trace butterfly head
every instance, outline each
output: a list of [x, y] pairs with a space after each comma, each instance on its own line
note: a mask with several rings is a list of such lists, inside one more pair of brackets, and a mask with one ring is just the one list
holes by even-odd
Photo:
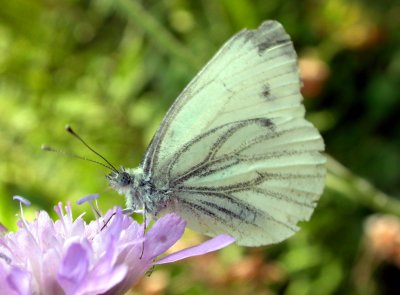
[[109, 182], [111, 187], [115, 189], [117, 191], [121, 193], [122, 193], [130, 188], [129, 187], [133, 184], [134, 180], [134, 176], [123, 168], [120, 169], [112, 172], [106, 176]]

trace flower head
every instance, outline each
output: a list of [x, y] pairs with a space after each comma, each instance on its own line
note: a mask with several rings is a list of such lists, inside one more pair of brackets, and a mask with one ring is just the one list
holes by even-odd
[[400, 218], [396, 216], [388, 214], [377, 214], [369, 217], [366, 222], [364, 228], [368, 249], [373, 253], [381, 260], [390, 261], [400, 267]]
[[[72, 210], [69, 202], [65, 207], [65, 213], [63, 207], [60, 203], [54, 208], [60, 218], [54, 222], [45, 211], [40, 211], [34, 221], [28, 222], [24, 217], [21, 204], [21, 218], [18, 223], [19, 230], [15, 232], [0, 231], [0, 285], [6, 294], [122, 294], [135, 284], [153, 265], [171, 262], [192, 256], [207, 253], [226, 246], [235, 241], [231, 237], [222, 235], [197, 246], [183, 250], [165, 257], [158, 261], [154, 260], [179, 240], [185, 230], [185, 221], [175, 214], [169, 214], [159, 219], [149, 230], [145, 232], [143, 225], [139, 224], [129, 216], [125, 215], [119, 207], [109, 210], [103, 217], [96, 207], [96, 219], [86, 224], [81, 215], [75, 219], [72, 216]], [[22, 197], [16, 197], [18, 201], [28, 204]], [[96, 197], [90, 196], [88, 200], [92, 202]]]

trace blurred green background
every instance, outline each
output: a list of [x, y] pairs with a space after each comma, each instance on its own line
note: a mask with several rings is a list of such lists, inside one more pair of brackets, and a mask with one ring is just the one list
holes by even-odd
[[[11, 197], [17, 194], [29, 199], [34, 205], [24, 212], [32, 217], [37, 209], [51, 210], [58, 201], [75, 200], [96, 191], [101, 195], [100, 206], [104, 211], [116, 204], [123, 205], [124, 199], [108, 188], [104, 175], [109, 171], [93, 164], [41, 151], [40, 146], [45, 143], [92, 158], [92, 154], [63, 130], [67, 123], [116, 166], [136, 167], [148, 143], [170, 105], [187, 83], [228, 38], [243, 28], [256, 28], [263, 20], [275, 19], [281, 22], [292, 37], [300, 58], [307, 116], [322, 131], [329, 156], [327, 183], [324, 195], [311, 221], [294, 237], [278, 245], [254, 249], [231, 246], [218, 253], [157, 268], [149, 278], [145, 278], [134, 290], [140, 294], [400, 294], [400, 204], [400, 4], [395, 1], [356, 1], [334, 0], [323, 1], [235, 0], [212, 1], [156, 0], [139, 1], [127, 0], [68, 1], [44, 0], [1, 1], [0, 23], [0, 222], [14, 230], [19, 206]], [[181, 247], [201, 238], [189, 232]], [[75, 216], [89, 208], [74, 206]]]

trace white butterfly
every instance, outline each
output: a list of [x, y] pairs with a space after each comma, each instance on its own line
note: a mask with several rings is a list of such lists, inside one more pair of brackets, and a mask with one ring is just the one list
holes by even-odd
[[121, 169], [108, 175], [111, 186], [126, 197], [127, 211], [132, 212], [142, 210], [154, 219], [167, 212], [175, 212], [185, 219], [189, 227], [210, 236], [224, 233], [233, 236], [239, 245], [254, 246], [276, 243], [289, 237], [298, 230], [297, 222], [309, 219], [323, 190], [325, 174], [325, 157], [320, 153], [324, 148], [324, 143], [317, 129], [303, 118], [305, 112], [300, 91], [301, 85], [296, 55], [290, 38], [277, 21], [266, 21], [257, 30], [244, 30], [232, 37], [190, 83], [172, 105], [151, 142], [140, 166], [135, 169]]

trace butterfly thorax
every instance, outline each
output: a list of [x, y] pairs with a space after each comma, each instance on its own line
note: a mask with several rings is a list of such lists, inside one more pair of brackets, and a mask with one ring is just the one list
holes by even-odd
[[139, 212], [145, 212], [155, 217], [162, 209], [166, 208], [170, 200], [168, 189], [161, 189], [156, 187], [150, 177], [145, 175], [142, 168], [139, 167], [135, 169], [130, 169], [122, 168], [117, 171], [110, 173], [107, 177], [111, 187], [116, 190], [119, 194], [124, 195], [126, 199], [126, 208], [124, 211], [128, 213]]

